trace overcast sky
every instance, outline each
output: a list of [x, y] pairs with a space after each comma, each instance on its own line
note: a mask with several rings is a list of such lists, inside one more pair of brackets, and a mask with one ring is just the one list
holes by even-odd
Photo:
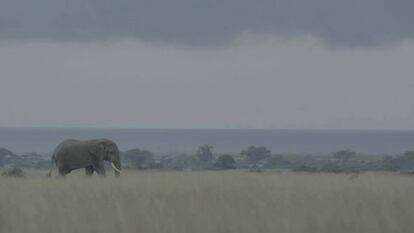
[[410, 0], [163, 0], [0, 0], [0, 127], [128, 127], [151, 128], [312, 128], [335, 129], [367, 128], [378, 129], [414, 129], [414, 1]]

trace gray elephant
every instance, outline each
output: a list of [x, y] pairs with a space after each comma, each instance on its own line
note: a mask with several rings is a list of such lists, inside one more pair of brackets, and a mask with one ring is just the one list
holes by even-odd
[[56, 164], [60, 176], [65, 176], [73, 170], [85, 167], [86, 175], [92, 175], [94, 171], [99, 175], [105, 176], [104, 161], [110, 161], [116, 176], [120, 176], [121, 170], [120, 154], [117, 145], [113, 141], [106, 139], [101, 139], [81, 141], [72, 139], [68, 139], [59, 144], [54, 151], [52, 156], [51, 167], [48, 176], [51, 176], [54, 164]]

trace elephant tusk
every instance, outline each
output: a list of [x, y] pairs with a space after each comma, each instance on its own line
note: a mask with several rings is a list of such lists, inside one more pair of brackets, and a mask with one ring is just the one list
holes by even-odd
[[117, 168], [116, 167], [112, 161], [111, 164], [111, 165], [114, 170], [120, 173], [122, 173], [120, 172], [122, 171]]

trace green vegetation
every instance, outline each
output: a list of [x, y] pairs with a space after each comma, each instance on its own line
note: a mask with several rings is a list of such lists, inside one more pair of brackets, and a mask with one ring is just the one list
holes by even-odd
[[246, 157], [246, 159], [254, 165], [257, 165], [257, 163], [266, 158], [270, 156], [271, 152], [271, 151], [267, 149], [268, 148], [262, 146], [258, 147], [254, 146], [251, 146], [246, 149], [242, 151], [241, 152], [240, 154]]
[[[414, 226], [411, 218], [414, 214], [412, 176], [414, 169], [414, 151], [409, 151], [400, 155], [367, 155], [348, 150], [341, 150], [327, 154], [274, 154], [264, 146], [250, 146], [236, 154], [216, 154], [211, 145], [202, 145], [192, 154], [158, 155], [148, 150], [134, 149], [122, 152], [123, 175], [119, 178], [108, 176], [104, 179], [96, 176], [86, 178], [83, 170], [77, 170], [64, 179], [47, 178], [43, 169], [50, 166], [50, 156], [34, 153], [16, 154], [6, 149], [0, 149], [0, 198], [0, 232], [64, 233], [69, 232], [181, 232], [230, 232], [284, 232], [288, 233], [361, 232], [411, 232]], [[15, 179], [11, 177], [24, 177], [24, 179]]]
[[1, 173], [2, 176], [17, 177], [23, 177], [24, 175], [23, 170], [20, 168], [11, 168], [6, 170]]
[[[123, 168], [132, 169], [182, 170], [206, 170], [229, 169], [246, 169], [252, 171], [261, 171], [272, 169], [287, 169], [292, 171], [305, 172], [353, 173], [368, 171], [391, 171], [405, 173], [414, 173], [414, 151], [408, 151], [400, 155], [372, 155], [362, 154], [349, 150], [340, 150], [326, 154], [287, 154], [273, 153], [264, 146], [250, 146], [244, 149], [238, 154], [221, 154], [213, 152], [214, 146], [206, 144], [198, 147], [193, 154], [174, 154], [162, 155], [156, 154], [150, 151], [137, 148], [122, 152], [121, 155]], [[50, 167], [50, 155], [41, 155], [34, 152], [22, 154], [17, 154], [4, 148], [0, 148], [0, 167], [11, 168], [13, 167], [42, 169]]]
[[215, 167], [219, 169], [233, 169], [237, 168], [235, 166], [236, 161], [234, 159], [232, 155], [224, 154], [226, 155], [220, 155], [218, 158], [216, 164], [215, 162]]
[[212, 150], [214, 147], [210, 145], [206, 144], [207, 145], [200, 146], [198, 149], [197, 154], [196, 154], [200, 161], [204, 162], [208, 162], [214, 159]]
[[361, 232], [367, 233], [388, 232], [400, 233], [413, 232], [414, 200], [412, 196], [414, 189], [411, 176], [375, 173], [359, 175], [355, 178], [347, 174], [312, 174], [285, 172], [248, 173], [241, 171], [198, 171], [194, 172], [154, 171], [125, 171], [120, 178], [109, 176], [104, 179], [95, 176], [86, 178], [83, 171], [76, 172], [63, 179], [45, 177], [45, 171], [32, 171], [28, 170], [25, 179], [14, 179], [0, 175], [0, 232], [15, 233], [25, 232], [38, 233], [107, 232], [186, 233], [212, 233], [266, 233], [273, 232], [296, 233], [338, 233]]
[[144, 150], [136, 149], [132, 149], [121, 153], [122, 163], [127, 165], [127, 167], [139, 169], [146, 169], [151, 168], [155, 166], [154, 154], [152, 152]]

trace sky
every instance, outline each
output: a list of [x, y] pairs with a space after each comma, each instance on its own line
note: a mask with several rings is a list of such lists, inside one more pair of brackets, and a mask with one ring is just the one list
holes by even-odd
[[291, 129], [414, 129], [414, 1], [410, 0], [249, 0], [117, 0], [0, 0], [0, 127], [101, 127], [168, 128], [236, 128]]

